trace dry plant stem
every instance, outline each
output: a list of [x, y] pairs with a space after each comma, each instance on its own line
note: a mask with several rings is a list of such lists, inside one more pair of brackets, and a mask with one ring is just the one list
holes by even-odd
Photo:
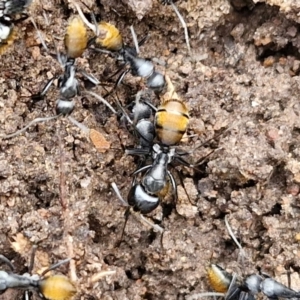
[[139, 52], [139, 47], [137, 38], [133, 25], [131, 25], [130, 28], [132, 36], [136, 51], [137, 54], [139, 54], [140, 50]]
[[167, 86], [167, 90], [165, 94], [164, 94], [160, 97], [162, 104], [166, 101], [170, 100], [170, 99], [174, 100], [178, 100], [181, 101], [181, 99], [177, 93], [176, 94], [175, 88], [169, 76], [167, 75], [165, 75], [165, 78]]
[[235, 243], [236, 245], [240, 250], [239, 256], [243, 257], [242, 258], [242, 264], [244, 261], [245, 256], [246, 258], [246, 254], [240, 243], [238, 241], [232, 230], [232, 228], [231, 228], [227, 218], [227, 214], [224, 219], [225, 220], [225, 224], [229, 234]]
[[[63, 149], [62, 140], [60, 134], [61, 131], [58, 128], [57, 133], [59, 142], [60, 166], [60, 188], [59, 186], [60, 194], [60, 200], [63, 210], [63, 215], [62, 213], [64, 225], [64, 238], [66, 242], [68, 257], [73, 258], [74, 256], [73, 242], [73, 238], [70, 234], [70, 230], [72, 227], [70, 223], [72, 219], [70, 215], [69, 205], [68, 200], [66, 196], [66, 181], [64, 164], [65, 160], [65, 157]], [[76, 282], [77, 280], [75, 262], [72, 258], [69, 264], [70, 273], [70, 277], [72, 282]]]
[[183, 27], [184, 31], [185, 38], [188, 51], [188, 52], [191, 57], [191, 50], [190, 46], [189, 39], [188, 31], [186, 23], [181, 15], [178, 10], [176, 6], [173, 2], [172, 0], [171, 3], [172, 7], [179, 19]]
[[44, 38], [43, 38], [41, 33], [39, 29], [38, 29], [36, 24], [33, 18], [34, 17], [30, 17], [30, 19], [33, 25], [37, 32], [37, 34], [42, 44], [42, 45], [47, 52], [49, 51], [49, 50], [45, 42]]
[[[60, 165], [60, 184], [59, 188], [60, 194], [60, 202], [64, 212], [67, 209], [68, 205], [66, 197], [66, 190], [65, 181], [66, 183], [64, 165], [65, 157], [62, 145], [61, 134], [60, 136], [60, 131], [57, 131], [58, 138], [59, 144]], [[60, 127], [59, 125], [58, 127]]]
[[80, 7], [76, 1], [71, 1], [74, 5], [77, 10], [79, 15], [82, 20], [86, 25], [88, 27], [96, 34], [97, 34], [97, 26], [89, 22], [84, 15]]
[[208, 297], [224, 297], [225, 295], [224, 293], [208, 292], [202, 292], [204, 293], [193, 294], [195, 295], [190, 295], [185, 298], [187, 300], [197, 300], [201, 298]]
[[71, 122], [72, 123], [79, 128], [87, 135], [89, 135], [90, 129], [83, 124], [77, 121], [77, 120], [70, 116], [68, 116], [68, 118]]
[[91, 284], [92, 283], [98, 282], [101, 279], [106, 276], [113, 275], [117, 272], [114, 270], [110, 270], [112, 271], [103, 271], [93, 275], [90, 280]]

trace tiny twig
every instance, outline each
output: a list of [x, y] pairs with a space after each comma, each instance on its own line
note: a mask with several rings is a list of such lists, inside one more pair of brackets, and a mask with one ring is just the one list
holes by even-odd
[[59, 187], [60, 195], [60, 203], [65, 211], [68, 205], [65, 195], [66, 197], [66, 191], [65, 180], [66, 182], [65, 176], [65, 172], [64, 167], [65, 157], [62, 145], [62, 141], [59, 132], [58, 133], [59, 147], [60, 165], [60, 183]]
[[136, 53], [139, 54], [140, 50], [139, 52], [139, 47], [137, 38], [133, 25], [131, 25], [130, 28], [133, 39], [134, 45], [135, 45]]
[[240, 254], [242, 257], [246, 257], [246, 254], [240, 243], [238, 241], [232, 230], [232, 228], [231, 228], [227, 218], [227, 214], [224, 219], [225, 220], [225, 224], [229, 234], [235, 243], [236, 245], [240, 250]]
[[186, 23], [184, 20], [184, 19], [178, 10], [176, 6], [173, 2], [174, 1], [170, 1], [172, 7], [179, 19], [183, 27], [185, 36], [186, 43], [189, 55], [191, 55], [191, 51], [189, 39], [188, 31]]
[[[58, 128], [57, 132], [59, 143], [60, 166], [60, 182], [59, 187], [60, 195], [60, 202], [62, 206], [63, 210], [62, 217], [63, 215], [64, 229], [64, 234], [68, 255], [68, 257], [73, 258], [74, 256], [73, 239], [70, 233], [70, 228], [72, 228], [70, 223], [72, 219], [70, 215], [69, 204], [68, 200], [66, 196], [66, 180], [64, 164], [66, 160], [64, 153], [61, 136], [60, 135], [60, 131]], [[77, 282], [76, 267], [74, 259], [70, 259], [69, 267], [70, 273], [70, 277], [72, 282]]]

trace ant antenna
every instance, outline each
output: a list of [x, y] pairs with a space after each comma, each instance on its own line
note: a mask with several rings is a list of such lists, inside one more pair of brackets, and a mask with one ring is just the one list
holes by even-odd
[[117, 94], [115, 95], [118, 97], [114, 98], [114, 99], [117, 105], [128, 122], [129, 124], [133, 125], [133, 122], [130, 118], [128, 114], [123, 107], [120, 102]]
[[0, 136], [0, 137], [4, 139], [8, 139], [16, 136], [24, 132], [31, 126], [37, 123], [39, 123], [52, 120], [57, 118], [61, 116], [61, 114], [53, 116], [42, 118], [37, 118], [33, 120], [27, 125], [23, 128], [19, 130], [12, 134]]
[[93, 96], [103, 103], [104, 104], [115, 114], [117, 114], [116, 110], [103, 98], [99, 95], [93, 92], [87, 91], [84, 92]]
[[55, 264], [54, 264], [44, 271], [42, 272], [41, 277], [42, 277], [47, 273], [57, 268], [63, 264], [68, 263], [71, 259], [72, 258], [69, 258], [65, 259]]

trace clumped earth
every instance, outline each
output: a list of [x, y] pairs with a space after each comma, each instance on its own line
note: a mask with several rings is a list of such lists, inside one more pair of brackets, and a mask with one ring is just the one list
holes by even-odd
[[[206, 279], [206, 268], [210, 262], [218, 263], [227, 269], [242, 276], [255, 272], [259, 268], [287, 285], [287, 273], [291, 271], [291, 286], [299, 289], [300, 283], [298, 273], [300, 266], [299, 236], [300, 132], [299, 103], [300, 85], [299, 74], [300, 68], [299, 1], [270, 1], [224, 0], [204, 1], [192, 0], [175, 2], [187, 22], [193, 54], [188, 54], [181, 25], [172, 8], [153, 1], [88, 0], [82, 7], [86, 13], [93, 11], [97, 17], [117, 25], [127, 43], [132, 44], [129, 26], [133, 24], [139, 38], [150, 32], [150, 37], [141, 49], [141, 56], [157, 59], [165, 64], [156, 67], [169, 75], [179, 93], [190, 108], [191, 120], [188, 133], [190, 137], [177, 147], [189, 150], [209, 139], [216, 138], [196, 150], [187, 159], [196, 162], [207, 156], [197, 170], [177, 166], [190, 197], [189, 202], [175, 171], [179, 197], [177, 204], [167, 200], [150, 217], [165, 229], [161, 248], [160, 235], [130, 215], [122, 244], [116, 248], [124, 222], [124, 208], [111, 189], [111, 183], [116, 182], [125, 199], [131, 184], [131, 174], [137, 167], [138, 159], [124, 154], [125, 148], [136, 146], [136, 140], [119, 119], [93, 97], [83, 93], [78, 97], [73, 117], [87, 126], [101, 131], [111, 143], [111, 149], [104, 153], [99, 153], [82, 132], [65, 118], [32, 126], [22, 135], [1, 141], [0, 166], [0, 252], [11, 259], [20, 273], [26, 272], [32, 246], [38, 245], [35, 267], [35, 272], [67, 257], [74, 257], [74, 262], [69, 266], [62, 266], [57, 272], [69, 273], [78, 286], [77, 299], [198, 299], [194, 294], [211, 290]], [[68, 18], [75, 13], [72, 1], [36, 1], [30, 6], [30, 14], [35, 20], [50, 50], [44, 50], [29, 19], [16, 25], [19, 39], [1, 56], [0, 119], [1, 134], [13, 133], [35, 118], [53, 115], [58, 92], [56, 88], [52, 88], [44, 101], [33, 104], [30, 97], [39, 91], [48, 80], [61, 72], [61, 68], [51, 53], [55, 53], [53, 41], [61, 47]], [[114, 60], [106, 55], [87, 50], [78, 63], [81, 69], [93, 74], [106, 85], [92, 87], [93, 92], [103, 95], [114, 85], [103, 80], [117, 69]], [[125, 106], [129, 104], [144, 83], [129, 74], [118, 91], [119, 98]], [[242, 263], [239, 259], [239, 252], [229, 236], [224, 223], [225, 214], [248, 255]], [[9, 290], [0, 299], [21, 299], [23, 293]], [[116, 108], [113, 96], [107, 99]], [[108, 276], [107, 271], [116, 271]]]

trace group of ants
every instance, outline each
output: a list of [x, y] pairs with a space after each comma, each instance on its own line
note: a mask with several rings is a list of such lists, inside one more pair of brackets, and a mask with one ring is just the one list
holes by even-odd
[[[70, 116], [75, 106], [74, 98], [79, 94], [79, 83], [77, 76], [78, 72], [93, 84], [98, 86], [99, 82], [94, 76], [78, 69], [76, 65], [76, 58], [80, 57], [87, 48], [109, 55], [121, 62], [121, 67], [116, 74], [119, 74], [113, 90], [119, 87], [127, 73], [144, 79], [146, 87], [154, 92], [160, 99], [161, 105], [157, 108], [143, 97], [143, 91], [138, 92], [130, 113], [121, 105], [119, 99], [114, 100], [123, 118], [133, 129], [138, 141], [136, 148], [126, 150], [127, 155], [135, 155], [141, 157], [138, 169], [133, 174], [133, 180], [126, 202], [122, 197], [117, 186], [114, 182], [112, 187], [120, 201], [127, 206], [125, 215], [126, 219], [122, 233], [123, 235], [130, 210], [138, 212], [141, 219], [156, 230], [163, 232], [161, 227], [152, 223], [143, 216], [155, 210], [161, 201], [171, 190], [176, 203], [177, 191], [175, 179], [169, 169], [172, 163], [176, 162], [188, 167], [196, 168], [182, 157], [192, 152], [179, 153], [175, 147], [182, 139], [187, 129], [189, 121], [189, 111], [182, 99], [177, 94], [169, 77], [156, 70], [152, 61], [139, 56], [139, 47], [145, 42], [146, 37], [138, 41], [132, 26], [131, 31], [133, 37], [134, 47], [130, 47], [124, 44], [119, 30], [112, 24], [102, 21], [98, 23], [92, 13], [92, 22], [88, 21], [78, 4], [74, 3], [79, 15], [70, 19], [66, 32], [64, 40], [65, 53], [56, 52], [56, 58], [63, 68], [63, 72], [60, 76], [51, 78], [40, 92], [32, 97], [34, 102], [42, 100], [56, 79], [58, 83], [59, 97], [56, 103], [56, 115], [45, 118], [37, 118], [20, 130], [9, 135], [1, 136], [2, 139], [12, 138], [20, 134], [35, 123], [48, 121], [63, 116], [68, 117], [71, 122], [85, 131], [89, 131], [91, 140], [96, 148], [109, 148], [109, 144], [99, 132], [90, 130]], [[209, 284], [216, 292], [199, 293], [186, 298], [191, 300], [211, 296], [216, 297], [220, 296], [228, 300], [254, 300], [256, 295], [261, 292], [270, 299], [287, 298], [300, 298], [300, 292], [295, 291], [263, 273], [247, 276], [242, 280], [238, 280], [236, 275], [228, 273], [218, 265], [212, 263], [207, 271]], [[36, 247], [33, 247], [28, 273], [21, 275], [17, 274], [13, 265], [5, 256], [0, 255], [0, 260], [9, 267], [10, 271], [0, 270], [0, 294], [10, 288], [25, 289], [25, 300], [29, 299], [29, 291], [37, 291], [41, 299], [57, 300], [70, 299], [77, 293], [75, 285], [69, 278], [63, 275], [46, 275], [50, 271], [69, 262], [71, 258], [66, 259], [51, 266], [40, 275], [31, 275], [33, 266]], [[24, 11], [32, 0], [0, 0], [0, 42], [3, 47], [9, 43], [14, 30], [14, 23], [13, 16]], [[92, 92], [87, 92], [103, 103], [116, 114], [116, 111], [104, 98]], [[225, 216], [225, 223], [230, 235], [240, 249], [242, 249], [231, 229]], [[33, 19], [32, 20], [44, 48], [49, 51]], [[88, 39], [86, 25], [94, 32], [94, 38]], [[175, 7], [172, 0], [163, 0], [161, 4], [170, 4]], [[151, 159], [150, 165], [145, 163]]]

